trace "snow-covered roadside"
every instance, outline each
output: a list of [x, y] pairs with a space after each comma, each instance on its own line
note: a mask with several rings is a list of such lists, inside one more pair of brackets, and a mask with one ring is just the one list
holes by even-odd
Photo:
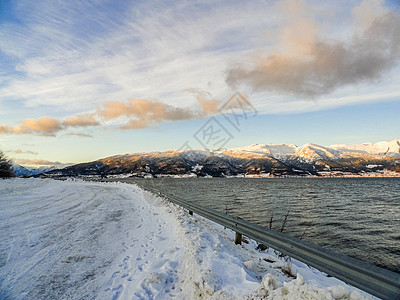
[[[367, 295], [296, 261], [290, 263], [281, 258], [270, 249], [263, 252], [254, 250], [256, 244], [252, 241], [241, 246], [233, 243], [233, 232], [199, 217], [190, 216], [181, 209], [131, 184], [58, 181], [34, 179], [0, 180], [0, 299], [168, 299], [172, 297], [187, 299], [205, 298], [214, 299], [246, 298], [251, 299], [338, 299], [361, 299]], [[286, 276], [281, 270], [289, 268], [297, 275], [297, 279]]]

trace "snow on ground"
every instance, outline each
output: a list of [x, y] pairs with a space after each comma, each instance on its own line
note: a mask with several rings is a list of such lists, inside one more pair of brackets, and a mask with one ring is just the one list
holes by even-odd
[[[118, 183], [105, 183], [27, 179], [0, 180], [0, 299], [168, 299], [174, 297], [178, 299], [363, 299], [370, 296], [299, 262], [281, 258], [271, 248], [264, 251], [255, 250], [256, 243], [250, 240], [248, 244], [238, 245], [233, 244], [233, 232], [200, 217], [190, 216], [181, 209], [133, 185]], [[282, 270], [295, 276], [286, 276]]]

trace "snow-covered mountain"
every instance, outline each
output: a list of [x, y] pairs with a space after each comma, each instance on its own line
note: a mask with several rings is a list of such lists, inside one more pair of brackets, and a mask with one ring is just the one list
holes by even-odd
[[22, 166], [17, 164], [13, 164], [13, 166], [14, 172], [17, 177], [22, 176], [32, 176], [58, 169], [56, 166], [41, 166], [36, 168], [34, 167]]
[[350, 152], [360, 153], [367, 154], [374, 154], [390, 156], [396, 158], [400, 158], [400, 139], [396, 139], [389, 142], [384, 141], [375, 143], [374, 144], [370, 143], [366, 143], [355, 145], [345, 145], [341, 144], [335, 145], [331, 145], [330, 148]]
[[388, 142], [370, 143], [358, 145], [340, 145], [324, 146], [308, 143], [301, 146], [290, 144], [255, 144], [243, 147], [228, 149], [206, 150], [174, 150], [162, 152], [134, 153], [109, 157], [92, 162], [74, 165], [60, 170], [56, 170], [46, 173], [55, 176], [68, 176], [91, 175], [107, 176], [111, 175], [120, 176], [141, 176], [145, 177], [156, 176], [228, 176], [253, 175], [257, 176], [308, 175], [339, 175], [344, 173], [355, 174], [390, 171], [400, 173], [400, 139]]
[[400, 158], [400, 139], [396, 139], [388, 142], [384, 141], [373, 144], [371, 143], [366, 143], [353, 145], [339, 144], [328, 146], [324, 146], [308, 143], [301, 146], [297, 146], [292, 144], [284, 144], [276, 145], [272, 144], [264, 145], [256, 144], [244, 147], [232, 149], [232, 150], [252, 152], [259, 152], [268, 153], [274, 157], [280, 157], [295, 156], [310, 159], [324, 159], [347, 158], [359, 155], [357, 154], [373, 155], [388, 156], [396, 158]]

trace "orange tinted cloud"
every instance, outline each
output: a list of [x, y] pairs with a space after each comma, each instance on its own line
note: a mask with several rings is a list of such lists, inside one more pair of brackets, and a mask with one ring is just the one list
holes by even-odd
[[218, 112], [219, 108], [221, 105], [221, 101], [217, 99], [212, 99], [210, 94], [196, 89], [190, 89], [186, 91], [193, 93], [192, 94], [196, 97], [196, 99], [200, 104], [202, 107], [203, 111], [203, 115], [208, 115], [215, 114]]
[[110, 119], [119, 117], [125, 115], [129, 114], [128, 112], [129, 108], [127, 106], [124, 102], [109, 102], [105, 104], [104, 105], [103, 109], [99, 110], [98, 111], [99, 114], [106, 119]]
[[[175, 121], [195, 119], [200, 118], [218, 113], [218, 108], [221, 104], [221, 100], [211, 99], [209, 94], [196, 90], [188, 90], [193, 94], [200, 105], [192, 108], [181, 108], [169, 105], [153, 99], [134, 99], [124, 102], [119, 101], [105, 103], [102, 108], [97, 110], [94, 114], [80, 114], [67, 118], [63, 121], [58, 120], [50, 117], [42, 117], [38, 119], [30, 118], [22, 121], [22, 125], [12, 127], [8, 125], [0, 125], [0, 134], [30, 134], [46, 136], [55, 136], [59, 131], [74, 127], [74, 128], [81, 127], [97, 126], [101, 125], [98, 119], [110, 120], [122, 117], [128, 118], [128, 122], [118, 128], [125, 130], [130, 129], [143, 129], [158, 123], [169, 121]], [[65, 134], [83, 137], [92, 137], [91, 135], [71, 132]]]
[[99, 110], [98, 113], [106, 119], [111, 119], [116, 118], [122, 116], [132, 116], [145, 120], [153, 121], [174, 120], [180, 120], [193, 118], [195, 114], [192, 110], [188, 109], [184, 109], [175, 107], [150, 99], [133, 99], [126, 102], [109, 102], [104, 105], [104, 108]]
[[[97, 126], [101, 124], [96, 120], [92, 114], [80, 114], [75, 116], [68, 118], [63, 121], [50, 117], [42, 117], [38, 119], [29, 118], [21, 121], [22, 125], [14, 126], [14, 127], [7, 125], [0, 125], [0, 134], [29, 134], [45, 136], [55, 136], [59, 131], [67, 129], [70, 127], [80, 127]], [[72, 134], [74, 135], [84, 137], [82, 136], [88, 137], [88, 135], [84, 134]]]
[[153, 99], [132, 99], [126, 102], [109, 102], [104, 104], [103, 108], [98, 110], [98, 115], [108, 120], [124, 116], [130, 119], [126, 124], [120, 127], [120, 129], [140, 129], [148, 127], [156, 123], [161, 123], [167, 121], [175, 121], [195, 119], [217, 113], [220, 102], [219, 100], [210, 100], [206, 99], [205, 95], [196, 92], [196, 98], [201, 105], [201, 108], [181, 108], [172, 106]]
[[61, 130], [62, 128], [60, 121], [56, 119], [49, 117], [43, 117], [36, 119], [30, 118], [22, 121], [22, 125], [17, 126], [13, 127], [5, 126], [8, 127], [8, 131], [2, 133], [28, 134], [32, 134], [48, 136], [54, 136], [57, 132]]
[[68, 118], [63, 121], [63, 125], [67, 126], [76, 127], [80, 127], [97, 126], [101, 124], [96, 120], [92, 114], [81, 114], [71, 117]]

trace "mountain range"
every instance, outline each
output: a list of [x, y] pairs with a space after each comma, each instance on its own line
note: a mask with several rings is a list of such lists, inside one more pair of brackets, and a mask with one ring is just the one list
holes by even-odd
[[381, 175], [400, 176], [400, 138], [389, 142], [367, 143], [355, 145], [347, 145], [341, 144], [326, 146], [308, 143], [301, 146], [290, 144], [255, 144], [244, 147], [212, 150], [174, 150], [163, 152], [136, 153], [113, 156], [86, 163], [77, 164], [65, 168], [49, 171], [44, 174], [54, 177], [60, 176], [141, 177], [181, 176], [190, 177], [207, 177], [248, 176], [290, 176], [294, 175], [336, 176], [351, 175], [355, 176], [366, 175]]
[[22, 176], [32, 176], [44, 173], [45, 172], [46, 172], [57, 169], [57, 167], [53, 165], [54, 166], [48, 166], [32, 167], [24, 166], [17, 164], [13, 164], [13, 168], [15, 176], [19, 177]]

